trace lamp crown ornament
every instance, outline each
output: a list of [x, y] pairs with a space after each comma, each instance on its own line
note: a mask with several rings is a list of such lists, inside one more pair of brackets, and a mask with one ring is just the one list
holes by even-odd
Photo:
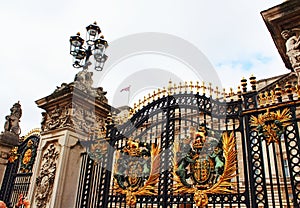
[[83, 68], [83, 70], [87, 70], [87, 69], [91, 64], [89, 60], [90, 57], [93, 56], [95, 61], [95, 65], [94, 69], [97, 71], [102, 71], [105, 63], [108, 57], [105, 55], [105, 51], [108, 46], [108, 42], [105, 40], [100, 28], [97, 24], [97, 22], [94, 22], [94, 23], [87, 26], [86, 29], [86, 38], [85, 40], [81, 37], [79, 32], [74, 36], [70, 36], [70, 53], [73, 57], [73, 67], [76, 68]]

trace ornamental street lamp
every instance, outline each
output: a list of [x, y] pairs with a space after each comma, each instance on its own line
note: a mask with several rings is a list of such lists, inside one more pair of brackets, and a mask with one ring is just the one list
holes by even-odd
[[86, 35], [86, 41], [84, 41], [84, 39], [80, 37], [80, 33], [78, 32], [75, 36], [71, 36], [70, 39], [70, 53], [73, 57], [73, 67], [75, 68], [79, 68], [83, 67], [83, 69], [87, 69], [90, 64], [89, 60], [90, 56], [94, 55], [95, 63], [95, 70], [98, 71], [102, 71], [104, 66], [105, 61], [107, 60], [107, 56], [105, 55], [105, 51], [108, 46], [108, 44], [106, 40], [104, 40], [104, 36], [101, 33], [100, 27], [98, 26], [96, 22], [93, 23], [95, 24], [92, 24], [86, 27], [87, 32]]

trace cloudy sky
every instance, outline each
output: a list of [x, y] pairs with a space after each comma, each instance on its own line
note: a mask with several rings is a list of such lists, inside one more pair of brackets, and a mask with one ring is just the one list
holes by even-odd
[[[2, 29], [0, 34], [1, 46], [0, 54], [1, 84], [0, 98], [1, 102], [0, 115], [0, 125], [5, 122], [5, 116], [9, 115], [11, 106], [17, 101], [21, 102], [23, 113], [21, 120], [22, 135], [31, 129], [40, 126], [41, 116], [41, 110], [36, 107], [35, 101], [50, 94], [63, 82], [71, 82], [78, 71], [72, 67], [72, 59], [69, 53], [69, 37], [79, 31], [85, 36], [85, 27], [94, 21], [98, 22], [107, 40], [112, 43], [129, 35], [151, 32], [170, 35], [181, 39], [198, 48], [207, 58], [212, 65], [222, 83], [222, 87], [236, 87], [243, 76], [248, 77], [253, 73], [259, 79], [290, 72], [285, 68], [260, 14], [264, 10], [283, 2], [282, 0], [185, 0], [90, 0], [82, 1], [76, 0], [55, 0], [47, 1], [25, 0], [2, 1], [0, 9], [0, 24]], [[123, 82], [130, 73], [129, 68], [137, 68], [134, 70], [141, 70], [154, 68], [163, 69], [167, 71], [177, 70], [177, 77], [181, 72], [189, 71], [180, 62], [151, 54], [140, 60], [139, 56], [128, 58], [115, 66], [115, 71], [122, 70], [122, 76], [111, 76], [101, 82], [111, 102], [113, 97], [125, 95], [120, 93], [120, 89], [128, 84], [135, 86], [132, 82]], [[137, 94], [129, 98], [130, 105], [138, 98]], [[194, 74], [187, 72], [187, 79]]]

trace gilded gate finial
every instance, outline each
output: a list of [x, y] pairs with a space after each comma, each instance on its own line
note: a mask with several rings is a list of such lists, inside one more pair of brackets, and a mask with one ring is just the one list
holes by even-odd
[[206, 89], [205, 83], [206, 82], [202, 81], [202, 87], [201, 85], [202, 90], [202, 94], [205, 95]]
[[157, 98], [160, 99], [161, 89], [159, 88], [158, 87]]
[[244, 76], [241, 80], [241, 84], [243, 92], [243, 93], [247, 92], [247, 78], [246, 80]]
[[233, 88], [230, 88], [230, 93], [229, 94], [231, 102], [232, 100], [233, 102], [234, 98]]
[[226, 101], [226, 95], [227, 97], [226, 91], [226, 90], [227, 89], [223, 88], [222, 97], [223, 95], [223, 101]]
[[168, 94], [168, 95], [172, 95], [173, 85], [172, 86], [172, 81], [170, 78], [168, 86], [168, 92], [167, 90]]
[[194, 86], [192, 81], [190, 81], [190, 92], [193, 93], [193, 90]]
[[180, 82], [178, 87], [180, 95], [182, 92], [182, 83]]
[[242, 99], [242, 93], [241, 88], [239, 85], [238, 88], [237, 93], [238, 97], [238, 101], [241, 101]]
[[184, 84], [184, 90], [186, 94], [188, 90], [188, 84], [186, 80]]
[[220, 87], [216, 86], [215, 92], [217, 101], [219, 98], [219, 96], [221, 92], [220, 93], [219, 88]]
[[252, 91], [256, 91], [256, 85], [257, 81], [256, 83], [256, 77], [252, 74], [249, 79], [250, 81], [251, 86], [252, 90]]
[[163, 87], [162, 94], [163, 92], [163, 97], [167, 96], [167, 91], [165, 87]]
[[210, 98], [211, 97], [213, 92], [212, 84], [213, 83], [209, 82], [209, 88], [208, 86], [209, 93]]

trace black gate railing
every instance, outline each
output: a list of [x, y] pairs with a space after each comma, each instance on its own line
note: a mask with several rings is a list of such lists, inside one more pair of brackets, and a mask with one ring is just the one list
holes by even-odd
[[17, 202], [21, 193], [23, 196], [27, 196], [29, 189], [30, 182], [32, 174], [32, 168], [35, 161], [36, 152], [40, 138], [39, 134], [33, 133], [30, 137], [30, 134], [18, 147], [17, 155], [17, 159], [12, 162], [8, 162], [4, 176], [0, 192], [0, 199], [4, 201], [8, 207], [13, 207]]
[[[244, 112], [244, 116], [246, 123], [247, 141], [249, 161], [250, 168], [249, 172], [252, 177], [250, 177], [251, 193], [253, 207], [257, 207], [261, 206], [266, 207], [299, 207], [300, 201], [300, 152], [299, 129], [299, 118], [297, 118], [297, 107], [300, 103], [290, 100], [285, 103], [285, 105], [278, 105], [262, 107], [254, 111], [250, 110]], [[258, 116], [265, 117], [261, 119], [265, 122], [262, 130], [251, 129], [251, 124], [253, 124], [251, 117], [260, 118]], [[284, 112], [288, 112], [287, 117], [289, 117], [285, 127], [281, 127], [282, 124], [275, 125], [267, 122], [276, 122], [282, 118]], [[269, 138], [264, 135], [264, 131], [270, 131], [276, 134], [278, 140], [269, 142]], [[282, 130], [282, 135], [277, 133]], [[275, 116], [281, 114], [281, 118]], [[267, 128], [272, 125], [271, 129]]]
[[[268, 207], [299, 207], [300, 201], [300, 159], [299, 118], [297, 112], [300, 105], [300, 100], [288, 94], [285, 100], [277, 93], [278, 99], [262, 106], [257, 92], [254, 87], [251, 92], [245, 92], [236, 95], [237, 100], [214, 99], [205, 95], [186, 93], [163, 96], [141, 108], [125, 123], [121, 125], [114, 124], [107, 126], [107, 142], [109, 146], [106, 153], [101, 160], [95, 163], [87, 155], [83, 157], [81, 183], [80, 183], [77, 207], [160, 207], [165, 208], [169, 207], [186, 208], [195, 206], [204, 207], [247, 207], [251, 208]], [[223, 166], [220, 175], [215, 167], [217, 162], [208, 159], [213, 154], [200, 155], [204, 147], [195, 145], [199, 141], [194, 138], [188, 144], [187, 139], [192, 137], [192, 128], [196, 128], [197, 135], [208, 131], [206, 139], [214, 139], [222, 137], [212, 153], [216, 153], [221, 147], [225, 160], [220, 159], [219, 164], [231, 162], [232, 172], [227, 178], [222, 192], [218, 187], [218, 181], [225, 177], [224, 172], [231, 168]], [[134, 173], [134, 167], [139, 168], [149, 166], [135, 158], [131, 161], [125, 157], [139, 154], [146, 158], [153, 157], [151, 150], [159, 147], [159, 160], [158, 175], [154, 174], [152, 178], [133, 176], [129, 174], [130, 171]], [[206, 169], [198, 169], [192, 162], [183, 167], [175, 158], [188, 159], [188, 155], [192, 156], [197, 155], [192, 159], [201, 167], [209, 160], [213, 165]], [[234, 158], [230, 160], [229, 153], [224, 153], [228, 148], [233, 153]], [[190, 187], [182, 185], [185, 180], [195, 185]], [[156, 183], [149, 185], [154, 176], [158, 177]], [[146, 192], [141, 191], [146, 185], [152, 191]], [[204, 173], [209, 175], [206, 183], [202, 178]], [[192, 147], [190, 151], [182, 152], [185, 146]], [[180, 170], [186, 177], [179, 178]], [[130, 148], [136, 148], [135, 152], [131, 152]], [[230, 144], [230, 137], [235, 141]], [[151, 160], [152, 169], [155, 163]], [[227, 148], [224, 143], [231, 146]], [[214, 142], [206, 142], [210, 145]], [[123, 171], [125, 176], [119, 173]]]

